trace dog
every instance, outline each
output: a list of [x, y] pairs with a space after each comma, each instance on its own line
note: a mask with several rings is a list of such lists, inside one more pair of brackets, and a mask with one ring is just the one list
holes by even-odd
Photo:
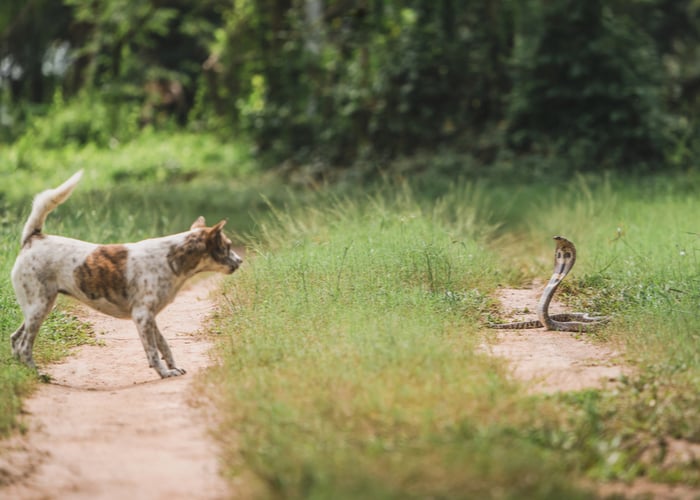
[[[179, 290], [188, 279], [197, 273], [209, 271], [231, 274], [241, 266], [243, 260], [232, 248], [231, 242], [223, 233], [224, 219], [212, 227], [207, 227], [204, 218], [200, 216], [186, 232], [134, 243], [101, 245], [63, 237], [43, 234], [42, 229], [47, 215], [59, 205], [66, 201], [82, 177], [82, 169], [57, 188], [44, 191], [35, 197], [30, 215], [24, 226], [21, 237], [21, 248], [12, 270], [11, 279], [25, 322], [11, 335], [12, 353], [29, 367], [36, 369], [32, 354], [34, 341], [41, 325], [52, 308], [58, 294], [68, 295], [101, 312], [118, 318], [131, 319], [135, 322], [149, 365], [163, 378], [182, 375], [186, 370], [176, 367], [171, 350], [156, 324], [156, 315], [173, 300]], [[165, 365], [160, 361], [158, 351], [162, 355]]]

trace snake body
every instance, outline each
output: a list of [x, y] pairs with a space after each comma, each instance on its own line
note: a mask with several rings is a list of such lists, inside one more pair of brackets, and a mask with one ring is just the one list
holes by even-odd
[[587, 332], [608, 321], [609, 317], [584, 313], [566, 313], [549, 315], [548, 311], [553, 295], [563, 279], [569, 273], [576, 261], [576, 248], [572, 242], [561, 236], [555, 236], [556, 245], [553, 274], [544, 290], [537, 307], [538, 320], [532, 321], [498, 324], [491, 324], [490, 327], [500, 329], [525, 329], [545, 327], [549, 330], [560, 331]]

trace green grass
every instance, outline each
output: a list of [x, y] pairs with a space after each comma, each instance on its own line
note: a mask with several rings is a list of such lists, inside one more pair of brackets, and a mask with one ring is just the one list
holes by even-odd
[[[228, 284], [220, 328], [228, 334], [221, 344], [223, 365], [213, 372], [210, 386], [224, 419], [220, 429], [229, 476], [244, 477], [257, 495], [302, 498], [410, 498], [414, 497], [485, 498], [587, 498], [584, 480], [631, 479], [640, 475], [656, 480], [700, 485], [700, 477], [694, 463], [664, 463], [664, 438], [700, 442], [700, 371], [696, 239], [691, 233], [700, 208], [693, 198], [695, 179], [665, 179], [665, 184], [578, 178], [563, 186], [456, 183], [438, 199], [424, 200], [412, 193], [361, 195], [339, 200], [320, 199], [309, 206], [293, 205], [277, 212], [271, 222], [260, 223], [251, 244], [255, 255]], [[550, 275], [554, 234], [566, 235], [578, 245], [580, 259], [563, 292], [571, 304], [616, 315], [613, 324], [595, 336], [600, 341], [621, 342], [634, 372], [615, 389], [546, 396], [527, 396], [500, 364], [475, 350], [484, 333], [480, 322], [490, 309], [489, 298], [497, 284], [519, 284]]]
[[172, 186], [194, 181], [216, 183], [223, 185], [250, 177], [254, 169], [246, 148], [239, 142], [223, 142], [210, 135], [176, 132], [168, 134], [145, 131], [132, 141], [123, 144], [116, 141], [108, 149], [91, 144], [81, 146], [70, 144], [54, 149], [38, 148], [29, 136], [16, 143], [0, 149], [0, 175], [10, 181], [0, 186], [0, 198], [13, 202], [53, 185], [57, 185], [79, 169], [85, 169], [84, 184], [94, 185], [103, 190], [130, 184]]
[[[664, 439], [671, 438], [700, 443], [700, 286], [700, 271], [698, 231], [700, 205], [697, 201], [700, 179], [693, 173], [684, 176], [641, 179], [575, 179], [563, 189], [540, 189], [532, 201], [516, 200], [512, 207], [518, 217], [510, 217], [505, 229], [521, 240], [538, 243], [531, 246], [537, 255], [546, 257], [540, 276], [546, 276], [551, 266], [551, 234], [563, 234], [578, 244], [577, 266], [563, 286], [564, 295], [574, 309], [597, 310], [616, 315], [613, 324], [598, 334], [599, 339], [622, 344], [626, 360], [635, 370], [615, 391], [600, 393], [588, 403], [588, 419], [597, 423], [599, 437], [592, 440], [593, 447], [610, 450], [591, 463], [587, 470], [592, 477], [626, 479], [641, 475], [656, 480], [700, 485], [700, 475], [694, 463], [665, 463]], [[532, 258], [533, 250], [520, 255], [508, 250], [511, 261], [521, 268], [523, 259]]]
[[220, 436], [227, 436], [229, 473], [234, 475], [241, 467], [254, 471], [260, 496], [331, 498], [489, 497], [493, 492], [539, 498], [586, 497], [570, 485], [565, 463], [529, 436], [533, 426], [555, 426], [558, 418], [554, 412], [541, 413], [529, 398], [522, 398], [501, 364], [475, 350], [480, 338], [478, 320], [488, 306], [488, 296], [502, 277], [496, 257], [484, 244], [491, 231], [471, 225], [443, 223], [454, 210], [479, 213], [480, 207], [467, 204], [448, 211], [442, 202], [424, 209], [409, 196], [347, 199], [290, 215], [281, 212], [253, 247], [257, 254], [227, 287], [229, 306], [222, 311], [222, 328], [232, 334], [222, 344], [223, 366], [212, 375], [225, 419]]
[[[244, 267], [228, 280], [219, 320], [221, 365], [212, 370], [205, 386], [221, 412], [220, 436], [227, 476], [255, 496], [330, 498], [584, 498], [595, 496], [583, 486], [589, 481], [643, 477], [700, 486], [700, 476], [693, 464], [665, 462], [664, 438], [700, 443], [700, 344], [698, 239], [700, 177], [693, 175], [641, 180], [577, 177], [569, 180], [512, 185], [501, 179], [437, 182], [429, 189], [389, 184], [362, 190], [346, 186], [315, 192], [284, 189], [275, 178], [259, 175], [243, 147], [192, 134], [144, 134], [128, 144], [113, 144], [111, 150], [89, 147], [34, 151], [24, 141], [0, 150], [0, 172], [9, 180], [0, 187], [0, 434], [12, 430], [21, 400], [36, 383], [36, 377], [9, 357], [9, 336], [21, 322], [9, 281], [18, 235], [36, 191], [59, 184], [80, 167], [87, 174], [70, 200], [47, 219], [46, 232], [103, 242], [127, 241], [185, 230], [198, 215], [228, 219], [227, 232], [249, 247]], [[554, 234], [567, 236], [578, 245], [577, 265], [562, 287], [562, 296], [576, 308], [614, 314], [615, 320], [593, 338], [622, 345], [633, 373], [614, 389], [545, 396], [529, 396], [503, 365], [477, 349], [486, 334], [482, 323], [493, 311], [492, 295], [497, 285], [522, 285], [550, 275]], [[89, 337], [62, 304], [43, 328], [36, 355], [47, 363]]]

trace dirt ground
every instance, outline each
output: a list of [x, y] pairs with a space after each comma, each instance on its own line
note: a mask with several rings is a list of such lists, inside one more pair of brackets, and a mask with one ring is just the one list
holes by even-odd
[[[613, 383], [625, 372], [621, 352], [608, 346], [592, 341], [583, 334], [547, 331], [543, 328], [518, 330], [495, 330], [481, 349], [493, 355], [504, 358], [509, 362], [514, 378], [527, 382], [530, 392], [549, 392], [579, 390], [589, 388], [601, 387], [609, 383]], [[542, 286], [537, 285], [526, 289], [501, 289], [497, 296], [505, 315], [504, 320], [510, 322], [524, 321], [536, 319], [536, 307], [542, 291]], [[554, 299], [550, 307], [550, 314], [564, 312], [563, 306]]]
[[220, 283], [217, 276], [198, 281], [183, 291], [157, 318], [161, 331], [168, 340], [178, 366], [188, 370], [184, 376], [161, 380], [156, 372], [148, 367], [145, 354], [132, 321], [114, 319], [83, 308], [80, 314], [93, 325], [99, 345], [82, 346], [63, 363], [42, 368], [51, 378], [51, 383], [41, 385], [36, 393], [25, 402], [23, 423], [29, 431], [0, 445], [0, 482], [11, 484], [0, 489], [0, 498], [25, 499], [215, 499], [229, 497], [225, 482], [218, 473], [217, 450], [208, 433], [204, 411], [193, 406], [192, 383], [197, 372], [211, 363], [209, 354], [212, 344], [203, 333], [204, 326], [214, 307], [209, 294]]

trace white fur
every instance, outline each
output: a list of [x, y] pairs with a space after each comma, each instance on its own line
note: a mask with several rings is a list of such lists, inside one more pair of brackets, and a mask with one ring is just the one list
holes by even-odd
[[82, 177], [84, 171], [80, 170], [69, 179], [57, 188], [44, 191], [35, 197], [33, 204], [31, 213], [24, 227], [21, 238], [21, 244], [24, 245], [30, 236], [36, 232], [41, 232], [47, 215], [68, 198]]

